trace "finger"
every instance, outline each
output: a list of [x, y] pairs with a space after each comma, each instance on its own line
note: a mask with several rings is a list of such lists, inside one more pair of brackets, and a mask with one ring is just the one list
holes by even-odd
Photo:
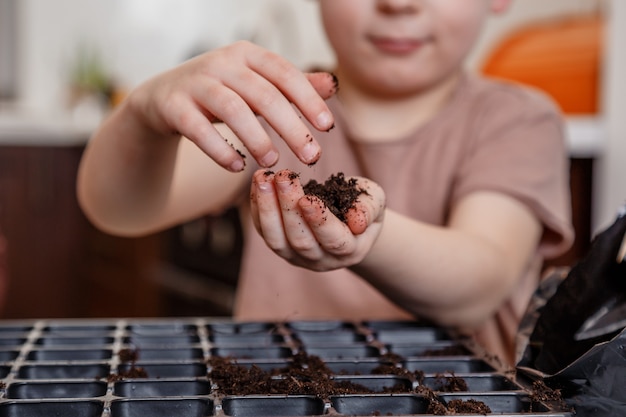
[[368, 210], [367, 205], [360, 203], [355, 203], [353, 207], [350, 208], [346, 214], [346, 224], [353, 234], [356, 235], [362, 234], [367, 228], [369, 224], [369, 214]]
[[304, 74], [318, 94], [325, 100], [331, 97], [337, 93], [339, 89], [338, 79], [334, 74], [327, 72], [316, 72], [314, 73], [306, 73]]
[[273, 181], [274, 174], [270, 171], [264, 170], [258, 170], [253, 176], [253, 184], [251, 190], [251, 205], [253, 220], [257, 229], [270, 249], [287, 259], [291, 258], [292, 254], [289, 248], [282, 222], [281, 212]]
[[[318, 160], [321, 153], [321, 148], [289, 100], [276, 84], [265, 78], [260, 74], [246, 68], [238, 72], [229, 74], [228, 78], [224, 80], [226, 86], [237, 93], [252, 111], [262, 116], [282, 138], [301, 161], [306, 164], [313, 164]], [[257, 136], [238, 130], [237, 121], [240, 103], [236, 102], [232, 107], [219, 110], [221, 114], [227, 113], [222, 120], [234, 128], [237, 134], [254, 156], [269, 151], [271, 144], [265, 139], [267, 135]], [[325, 105], [302, 73], [299, 73], [302, 85], [297, 88], [308, 88]], [[255, 151], [256, 146], [263, 150]]]
[[302, 213], [303, 217], [311, 229], [319, 243], [326, 252], [338, 256], [342, 256], [352, 253], [356, 247], [356, 242], [349, 228], [330, 211], [317, 196], [307, 195], [299, 200], [299, 206]]
[[282, 170], [275, 174], [274, 181], [281, 210], [283, 223], [288, 242], [295, 252], [306, 259], [313, 260], [321, 259], [323, 252], [315, 236], [312, 232], [307, 223], [303, 218], [299, 208], [298, 202], [304, 195], [304, 191], [296, 174], [288, 170]]
[[366, 192], [360, 194], [356, 201], [346, 214], [346, 223], [354, 235], [362, 234], [369, 226], [375, 222], [381, 222], [384, 214], [385, 204], [385, 195], [383, 191], [379, 186], [374, 184], [366, 179], [360, 178], [358, 183]]
[[[257, 72], [263, 77], [279, 88], [282, 93], [298, 108], [309, 122], [319, 130], [325, 131], [331, 128], [335, 122], [322, 96], [316, 90], [304, 73], [287, 60], [272, 52], [264, 49], [258, 49], [258, 53], [249, 55], [248, 61], [250, 68]], [[332, 87], [333, 83], [332, 75], [328, 75], [326, 83]], [[316, 82], [316, 86], [321, 86], [320, 80], [321, 76], [313, 76]], [[329, 93], [326, 87], [326, 95]]]
[[278, 154], [265, 129], [262, 127], [246, 99], [230, 88], [220, 83], [208, 80], [206, 85], [202, 88], [198, 88], [195, 98], [201, 107], [225, 123], [242, 142], [256, 161], [263, 167], [271, 167], [278, 161]]
[[168, 117], [171, 119], [169, 123], [181, 134], [193, 142], [205, 153], [221, 166], [233, 172], [239, 172], [243, 170], [245, 166], [245, 156], [225, 140], [213, 125], [199, 109], [190, 102], [182, 102], [174, 108], [177, 108]]

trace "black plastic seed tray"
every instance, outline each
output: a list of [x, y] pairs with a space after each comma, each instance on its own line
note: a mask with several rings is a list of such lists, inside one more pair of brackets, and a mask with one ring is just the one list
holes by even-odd
[[[538, 400], [529, 383], [515, 379], [514, 373], [500, 369], [481, 354], [438, 329], [412, 322], [375, 321], [369, 322], [311, 321], [276, 323], [235, 321], [213, 318], [170, 318], [164, 319], [127, 319], [0, 321], [0, 417], [62, 416], [67, 417], [187, 417], [230, 416], [237, 417], [343, 415], [350, 416], [477, 415], [452, 406], [481, 404], [484, 415], [570, 417], [572, 412], [563, 410], [559, 403]], [[326, 382], [349, 389], [318, 392], [263, 392], [264, 389], [292, 382], [305, 390], [312, 382], [309, 374], [287, 374], [285, 370], [304, 359], [318, 359], [328, 370]], [[239, 373], [272, 375], [260, 385], [259, 392], [228, 392], [223, 379]], [[223, 373], [218, 377], [216, 361], [236, 367], [237, 372]], [[450, 381], [461, 382], [451, 389]]]

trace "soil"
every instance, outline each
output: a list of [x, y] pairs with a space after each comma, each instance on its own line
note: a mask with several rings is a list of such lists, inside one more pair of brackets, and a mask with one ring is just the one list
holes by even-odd
[[126, 379], [147, 378], [148, 374], [143, 367], [136, 366], [135, 362], [139, 359], [139, 351], [136, 349], [121, 349], [118, 353], [121, 363], [131, 363], [131, 367], [125, 371], [119, 370], [117, 374], [111, 373], [113, 374], [108, 375], [107, 380], [109, 382], [115, 382], [120, 381]]
[[353, 178], [346, 179], [344, 173], [341, 172], [331, 175], [324, 183], [319, 183], [315, 180], [311, 180], [303, 186], [305, 195], [314, 195], [321, 199], [334, 215], [342, 221], [346, 222], [346, 215], [349, 209], [353, 208], [358, 197], [362, 194], [368, 194], [365, 189], [358, 187], [357, 180]]
[[[216, 385], [218, 392], [224, 395], [256, 395], [269, 394], [292, 395], [312, 395], [322, 398], [337, 395], [374, 393], [370, 388], [347, 381], [333, 380], [334, 374], [319, 357], [299, 352], [286, 367], [265, 371], [255, 365], [248, 367], [239, 366], [235, 358], [229, 357], [211, 357], [208, 362], [210, 366], [209, 376]], [[416, 390], [408, 389], [400, 383], [391, 387], [383, 387], [381, 393], [407, 393], [416, 392], [423, 395], [429, 402], [428, 412], [435, 415], [454, 415], [459, 413], [486, 414], [492, 412], [487, 405], [477, 400], [452, 400], [445, 404], [437, 397], [437, 392], [420, 384]], [[397, 375], [422, 382], [424, 374], [420, 371], [411, 372], [403, 368], [395, 360], [401, 359], [397, 355], [388, 357], [393, 360], [374, 369], [373, 374]], [[466, 385], [462, 378], [452, 376], [440, 375], [442, 389], [448, 392], [459, 391]]]
[[139, 356], [139, 352], [137, 349], [133, 349], [125, 348], [126, 349], [121, 349], [118, 353], [121, 362], [127, 363], [128, 362], [134, 363], [138, 360]]
[[468, 387], [466, 381], [462, 378], [456, 376], [452, 373], [448, 375], [440, 374], [436, 374], [436, 385], [435, 390], [442, 392], [468, 392]]
[[530, 397], [533, 402], [537, 401], [554, 402], [558, 404], [562, 411], [572, 411], [571, 407], [567, 405], [562, 395], [561, 390], [557, 389], [553, 389], [549, 387], [542, 381], [537, 381], [533, 382], [532, 387], [532, 393]]

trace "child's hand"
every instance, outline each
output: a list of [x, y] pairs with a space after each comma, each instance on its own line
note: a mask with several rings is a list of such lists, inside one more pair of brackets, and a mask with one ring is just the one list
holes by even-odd
[[350, 209], [346, 216], [346, 223], [342, 222], [327, 209], [319, 198], [305, 194], [299, 179], [287, 169], [274, 174], [268, 171], [260, 170], [254, 174], [251, 190], [251, 210], [254, 224], [261, 235], [272, 250], [292, 264], [318, 271], [325, 271], [354, 265], [360, 262], [370, 250], [381, 230], [385, 206], [385, 196], [383, 190], [376, 184], [364, 178], [358, 178], [358, 186], [368, 191], [359, 196], [354, 208]]
[[243, 156], [216, 131], [211, 122], [222, 121], [231, 129], [261, 166], [268, 167], [276, 163], [278, 155], [269, 137], [254, 115], [261, 115], [275, 129], [298, 157], [307, 165], [316, 162], [320, 155], [320, 147], [293, 107], [292, 103], [318, 130], [325, 131], [333, 126], [334, 120], [324, 101], [337, 91], [336, 80], [332, 74], [326, 73], [305, 74], [276, 54], [248, 42], [242, 41], [195, 57], [172, 70], [152, 79], [136, 89], [129, 97], [131, 105], [147, 128], [165, 136], [181, 134], [191, 140], [220, 165], [232, 171], [241, 171], [244, 166]]

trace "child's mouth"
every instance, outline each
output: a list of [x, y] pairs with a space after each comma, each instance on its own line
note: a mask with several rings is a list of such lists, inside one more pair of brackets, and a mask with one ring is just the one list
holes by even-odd
[[423, 40], [406, 38], [376, 37], [370, 37], [371, 43], [382, 53], [394, 55], [407, 55], [413, 53], [421, 48], [425, 43]]

